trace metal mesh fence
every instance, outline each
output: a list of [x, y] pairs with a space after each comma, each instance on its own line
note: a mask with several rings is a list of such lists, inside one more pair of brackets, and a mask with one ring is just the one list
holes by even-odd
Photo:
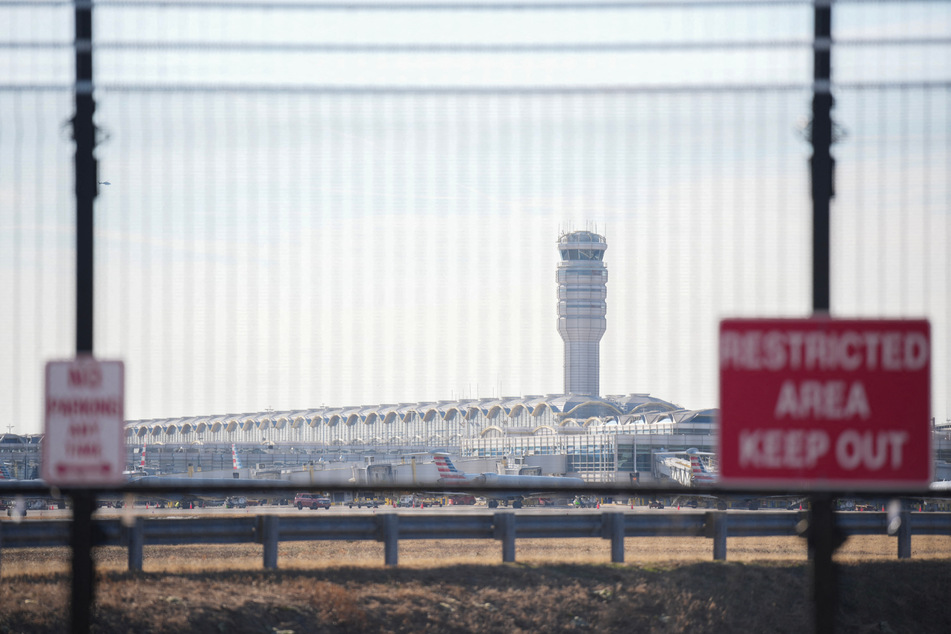
[[[647, 392], [689, 408], [717, 407], [716, 323], [725, 316], [807, 316], [811, 310], [811, 222], [807, 136], [812, 70], [811, 2], [367, 3], [144, 2], [95, 2], [94, 48], [100, 190], [96, 205], [96, 354], [126, 360], [128, 419], [562, 392], [562, 343], [556, 330], [556, 241], [563, 230], [590, 228], [607, 237], [608, 329], [600, 344], [602, 394]], [[951, 4], [942, 2], [836, 3], [832, 65], [838, 134], [833, 212], [832, 313], [839, 316], [925, 316], [933, 323], [933, 416], [951, 420], [951, 257], [951, 158]], [[73, 310], [72, 3], [0, 1], [0, 280], [5, 306], [0, 313], [0, 408], [11, 431], [40, 432], [43, 362], [73, 356]]]

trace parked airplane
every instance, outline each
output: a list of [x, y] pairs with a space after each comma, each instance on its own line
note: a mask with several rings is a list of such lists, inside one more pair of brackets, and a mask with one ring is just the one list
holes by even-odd
[[[168, 487], [199, 487], [203, 484], [211, 485], [220, 484], [222, 477], [203, 478], [151, 475], [146, 471], [146, 446], [143, 444], [137, 470], [123, 472], [129, 483], [158, 484]], [[206, 502], [218, 502], [238, 506], [246, 504], [244, 497], [233, 497], [223, 494], [182, 492], [184, 493], [160, 493], [138, 494], [139, 499], [146, 498], [160, 503], [186, 505], [202, 505]], [[29, 508], [44, 508], [51, 504], [65, 509], [65, 500], [48, 496], [32, 496], [25, 499], [21, 496], [16, 496], [16, 501], [11, 504], [7, 502], [9, 516], [16, 513], [22, 516]], [[119, 507], [127, 502], [126, 496], [105, 492], [99, 492], [96, 497], [100, 505]], [[0, 464], [0, 480], [13, 480], [28, 485], [47, 486], [43, 479], [17, 480], [5, 464]], [[232, 444], [232, 456], [233, 474], [238, 472], [241, 467], [235, 446]]]
[[[42, 509], [52, 504], [60, 508], [65, 508], [65, 500], [46, 495], [31, 495], [27, 497], [19, 494], [15, 494], [6, 499], [0, 500], [2, 504], [1, 508], [5, 507], [9, 516], [25, 516], [28, 509]], [[0, 463], [0, 481], [13, 482], [28, 486], [34, 485], [43, 487], [47, 484], [41, 479], [19, 479], [12, 472], [7, 464]]]
[[[688, 501], [692, 498], [712, 501], [720, 509], [728, 509], [729, 501], [751, 510], [758, 509], [762, 501], [769, 500], [781, 501], [787, 509], [794, 509], [797, 505], [801, 505], [805, 499], [802, 495], [765, 495], [755, 498], [747, 496], [715, 496], [703, 494], [695, 494], [688, 496], [678, 496], [679, 499]], [[701, 458], [702, 455], [713, 455], [700, 452], [694, 449], [688, 449], [686, 452], [689, 458], [690, 467], [691, 487], [711, 487], [717, 484], [719, 480], [719, 473], [711, 471]]]
[[[200, 506], [207, 502], [217, 502], [224, 503], [230, 506], [245, 506], [246, 500], [242, 497], [216, 493], [190, 492], [186, 493], [169, 493], [153, 494], [148, 497], [163, 503], [179, 504], [179, 506], [194, 505]], [[204, 484], [211, 485], [220, 484], [223, 479], [230, 478], [226, 476], [195, 478], [191, 477], [155, 475], [148, 475], [145, 471], [145, 446], [143, 446], [140, 467], [141, 472], [145, 474], [132, 479], [137, 483], [145, 483], [160, 484], [166, 486], [187, 488], [198, 487]], [[235, 446], [233, 443], [231, 447], [233, 469], [230, 475], [234, 478], [241, 466]]]
[[547, 487], [560, 486], [567, 488], [576, 488], [585, 485], [581, 478], [555, 476], [500, 474], [492, 473], [468, 474], [456, 468], [448, 454], [436, 453], [434, 459], [439, 475], [438, 483], [443, 485], [464, 484], [470, 489], [482, 485], [494, 487], [510, 487], [514, 490], [503, 492], [495, 491], [484, 494], [488, 501], [489, 508], [496, 508], [500, 502], [511, 502], [513, 508], [521, 508], [524, 498], [550, 495], [551, 491], [544, 491]]

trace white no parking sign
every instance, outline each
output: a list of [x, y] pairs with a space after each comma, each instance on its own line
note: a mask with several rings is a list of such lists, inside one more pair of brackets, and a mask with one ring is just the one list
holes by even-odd
[[46, 368], [45, 415], [45, 433], [42, 450], [42, 477], [48, 484], [64, 487], [103, 486], [124, 483], [125, 449], [123, 435], [124, 405], [124, 364], [120, 361], [102, 361], [89, 357], [79, 357], [73, 360], [48, 362]]

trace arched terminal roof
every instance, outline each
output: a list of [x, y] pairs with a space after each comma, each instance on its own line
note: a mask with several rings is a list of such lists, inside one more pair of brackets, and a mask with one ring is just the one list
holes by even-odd
[[216, 434], [218, 439], [237, 442], [260, 441], [261, 433], [270, 433], [269, 438], [280, 438], [309, 429], [311, 434], [319, 432], [331, 443], [362, 442], [391, 442], [395, 439], [425, 439], [483, 435], [495, 427], [500, 431], [520, 428], [575, 433], [611, 426], [615, 429], [658, 425], [711, 426], [715, 424], [717, 410], [685, 410], [670, 402], [642, 393], [598, 397], [576, 394], [554, 394], [340, 407], [324, 407], [300, 410], [250, 412], [244, 413], [126, 421], [127, 442], [195, 442]]

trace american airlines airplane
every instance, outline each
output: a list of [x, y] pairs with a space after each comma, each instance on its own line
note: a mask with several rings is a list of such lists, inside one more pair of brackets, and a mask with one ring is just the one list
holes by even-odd
[[[498, 474], [494, 473], [468, 474], [456, 468], [448, 454], [438, 453], [433, 455], [439, 475], [438, 483], [442, 485], [465, 484], [467, 489], [482, 485], [494, 487], [512, 487], [512, 492], [503, 492], [495, 491], [483, 495], [488, 500], [488, 508], [497, 508], [500, 502], [511, 502], [513, 508], [521, 508], [524, 498], [550, 495], [550, 491], [544, 491], [548, 487], [559, 486], [567, 488], [577, 488], [585, 484], [582, 479], [574, 477], [531, 475]], [[542, 489], [533, 491], [533, 486]]]

